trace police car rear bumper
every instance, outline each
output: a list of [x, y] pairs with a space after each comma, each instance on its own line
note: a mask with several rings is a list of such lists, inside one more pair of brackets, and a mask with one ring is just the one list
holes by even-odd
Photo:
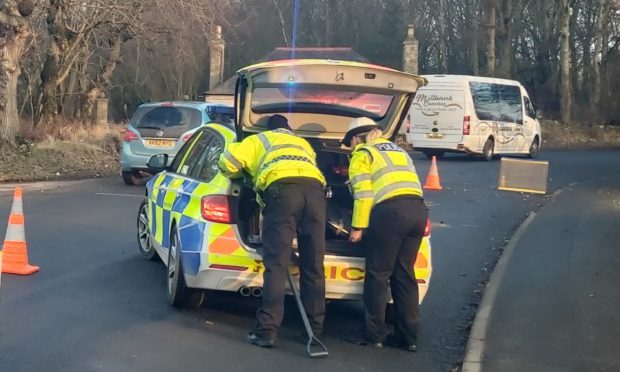
[[[331, 256], [325, 256], [326, 276], [326, 299], [362, 300], [363, 290], [363, 274], [364, 260], [356, 257], [347, 257], [343, 261], [343, 257]], [[185, 280], [188, 287], [200, 289], [237, 292], [244, 287], [263, 287], [262, 273], [256, 273], [249, 270], [245, 270], [241, 267], [217, 265], [212, 266], [199, 270], [196, 275], [185, 274]], [[428, 291], [428, 282], [418, 283], [420, 303]], [[202, 257], [204, 263], [209, 258]], [[298, 273], [298, 268], [292, 270]], [[207, 254], [201, 252], [201, 256]]]

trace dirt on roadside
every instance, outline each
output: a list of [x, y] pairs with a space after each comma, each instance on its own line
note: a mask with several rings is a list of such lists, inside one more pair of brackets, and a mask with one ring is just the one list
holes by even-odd
[[0, 164], [0, 182], [17, 182], [46, 181], [93, 178], [120, 174], [119, 152], [124, 124], [91, 124], [67, 122], [59, 124], [51, 128], [36, 128], [24, 126], [18, 144], [15, 148], [0, 150], [3, 160]]
[[20, 182], [80, 179], [101, 177], [119, 174], [119, 158], [118, 151], [113, 151], [90, 144], [63, 142], [57, 142], [52, 145], [46, 144], [23, 145], [13, 151], [4, 151], [3, 160], [0, 164], [0, 182]]

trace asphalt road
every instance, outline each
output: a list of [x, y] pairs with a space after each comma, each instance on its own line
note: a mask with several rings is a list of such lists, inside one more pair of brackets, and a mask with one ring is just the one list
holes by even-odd
[[[165, 267], [160, 263], [143, 261], [136, 252], [135, 219], [143, 188], [124, 186], [119, 178], [82, 181], [42, 189], [38, 186], [25, 188], [24, 198], [27, 236], [31, 263], [41, 266], [41, 272], [27, 277], [3, 276], [0, 291], [0, 370], [5, 371], [98, 371], [243, 370], [268, 371], [292, 369], [299, 371], [399, 371], [405, 368], [422, 371], [447, 371], [459, 363], [481, 291], [502, 246], [526, 215], [546, 202], [546, 197], [496, 191], [499, 162], [488, 163], [461, 157], [449, 157], [438, 164], [444, 191], [426, 193], [434, 225], [432, 240], [434, 272], [429, 293], [423, 305], [419, 352], [412, 354], [390, 349], [375, 351], [348, 344], [342, 340], [360, 314], [359, 303], [330, 302], [328, 309], [325, 340], [330, 348], [330, 357], [324, 360], [309, 360], [297, 338], [301, 325], [294, 304], [290, 301], [277, 349], [265, 350], [246, 344], [244, 335], [253, 324], [257, 301], [244, 299], [234, 294], [208, 293], [207, 305], [197, 310], [180, 311], [167, 306], [165, 295]], [[620, 152], [544, 152], [540, 157], [550, 161], [550, 192], [574, 182], [620, 173]], [[0, 186], [0, 221], [6, 221], [10, 210], [11, 198], [5, 187]], [[416, 155], [417, 171], [425, 178], [430, 163]], [[5, 223], [0, 223], [0, 233], [4, 233]]]
[[618, 242], [620, 238], [620, 176], [612, 176], [580, 183], [565, 190], [542, 208], [517, 242], [503, 270], [499, 269], [490, 286], [497, 285], [497, 293], [486, 324], [486, 334], [481, 338], [484, 344], [483, 355], [478, 366], [472, 364], [470, 369], [486, 372], [555, 371], [570, 372], [593, 371], [620, 371], [618, 348], [620, 341], [620, 327], [618, 285], [620, 281]]

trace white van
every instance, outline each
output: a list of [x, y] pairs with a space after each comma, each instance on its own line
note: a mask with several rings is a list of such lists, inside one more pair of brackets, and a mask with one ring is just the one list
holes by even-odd
[[474, 155], [481, 155], [487, 160], [491, 160], [497, 154], [525, 154], [532, 157], [539, 151], [542, 141], [540, 124], [533, 106], [524, 87], [518, 81], [470, 76], [444, 75], [423, 76], [428, 80], [428, 85], [419, 88], [401, 130], [409, 144], [416, 150], [421, 151], [428, 157], [435, 155], [440, 157], [446, 152], [462, 152]]

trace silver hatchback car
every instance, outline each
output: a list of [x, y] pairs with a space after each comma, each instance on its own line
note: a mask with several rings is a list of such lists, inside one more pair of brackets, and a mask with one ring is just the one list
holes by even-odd
[[211, 122], [217, 122], [233, 128], [234, 112], [232, 106], [218, 103], [182, 101], [180, 102], [160, 102], [143, 104], [139, 106], [133, 115], [124, 133], [120, 160], [121, 166], [122, 178], [127, 185], [134, 185], [139, 178], [153, 173], [146, 164], [152, 155], [166, 153], [171, 161], [182, 146], [202, 126]]

